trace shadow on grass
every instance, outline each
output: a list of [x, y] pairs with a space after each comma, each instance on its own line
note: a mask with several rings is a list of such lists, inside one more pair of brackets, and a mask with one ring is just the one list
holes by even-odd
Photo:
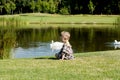
[[33, 59], [48, 59], [55, 60], [59, 60], [57, 58], [53, 57], [40, 57], [36, 58]]

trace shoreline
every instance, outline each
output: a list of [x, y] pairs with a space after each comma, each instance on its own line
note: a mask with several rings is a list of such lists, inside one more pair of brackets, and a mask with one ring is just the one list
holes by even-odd
[[3, 22], [8, 21], [10, 21], [8, 20], [14, 21], [18, 20], [20, 22], [22, 21], [28, 24], [87, 24], [85, 25], [90, 24], [102, 25], [100, 24], [105, 25], [111, 25], [116, 23], [117, 21], [117, 17], [118, 19], [119, 15], [80, 15], [82, 14], [78, 15], [64, 15], [54, 14], [50, 14], [34, 13], [30, 13], [28, 14], [24, 14], [8, 15], [1, 15], [0, 18], [0, 22], [5, 21]]

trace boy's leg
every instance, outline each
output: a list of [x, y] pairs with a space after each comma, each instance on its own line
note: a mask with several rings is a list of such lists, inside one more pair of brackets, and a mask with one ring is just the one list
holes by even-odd
[[56, 53], [55, 56], [57, 59], [62, 59], [62, 54], [58, 53]]
[[65, 56], [64, 52], [63, 54], [62, 52], [62, 60], [64, 60]]

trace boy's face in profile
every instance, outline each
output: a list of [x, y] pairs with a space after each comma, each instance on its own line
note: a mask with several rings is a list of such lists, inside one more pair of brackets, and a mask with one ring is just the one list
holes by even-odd
[[61, 39], [63, 43], [65, 43], [69, 40], [63, 36], [61, 36]]
[[70, 36], [69, 32], [63, 31], [61, 33], [61, 39], [63, 43], [69, 42], [68, 41], [70, 37]]

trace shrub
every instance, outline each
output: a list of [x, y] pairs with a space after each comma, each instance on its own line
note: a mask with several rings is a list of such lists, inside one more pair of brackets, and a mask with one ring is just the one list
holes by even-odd
[[69, 13], [68, 8], [65, 7], [60, 9], [60, 14], [68, 15]]

